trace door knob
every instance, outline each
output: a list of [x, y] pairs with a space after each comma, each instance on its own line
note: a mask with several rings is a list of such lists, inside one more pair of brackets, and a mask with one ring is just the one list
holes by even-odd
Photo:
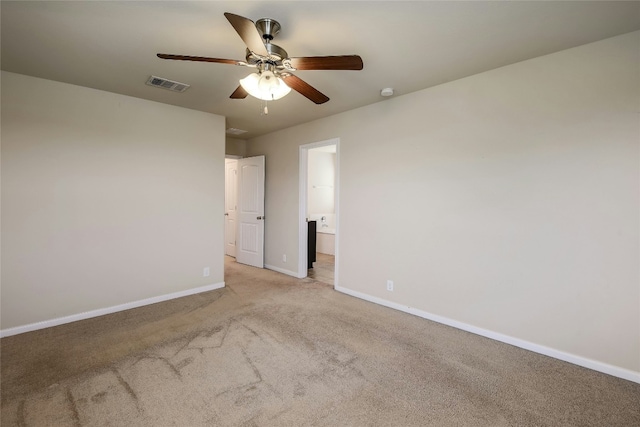
[[257, 220], [264, 220], [265, 218], [265, 216], [259, 216], [258, 215]]

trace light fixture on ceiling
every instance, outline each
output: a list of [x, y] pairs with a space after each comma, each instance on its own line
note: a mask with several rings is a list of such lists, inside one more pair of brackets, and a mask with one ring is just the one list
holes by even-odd
[[286, 84], [282, 78], [269, 69], [269, 64], [265, 64], [266, 66], [258, 73], [253, 73], [240, 80], [240, 84], [247, 93], [256, 98], [266, 101], [278, 100], [287, 95], [291, 90]]
[[342, 55], [298, 57], [290, 57], [283, 48], [272, 43], [273, 39], [279, 32], [282, 26], [272, 18], [263, 18], [255, 22], [242, 16], [227, 12], [223, 14], [246, 45], [245, 55], [245, 61], [230, 59], [180, 55], [161, 53], [156, 54], [159, 58], [173, 60], [206, 62], [228, 64], [257, 68], [257, 75], [253, 75], [241, 80], [239, 85], [231, 95], [230, 99], [243, 99], [250, 95], [262, 100], [266, 115], [266, 102], [284, 97], [292, 89], [318, 105], [323, 104], [329, 101], [328, 97], [292, 73], [301, 70], [363, 70], [363, 59], [357, 55]]

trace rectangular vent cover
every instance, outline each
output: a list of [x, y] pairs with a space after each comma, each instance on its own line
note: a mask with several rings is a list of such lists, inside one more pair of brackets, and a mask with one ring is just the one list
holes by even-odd
[[150, 76], [146, 83], [148, 85], [162, 88], [177, 92], [183, 92], [187, 90], [191, 85], [170, 80], [155, 76]]
[[228, 128], [226, 131], [226, 133], [235, 135], [239, 135], [248, 132], [245, 130], [243, 130], [235, 128]]

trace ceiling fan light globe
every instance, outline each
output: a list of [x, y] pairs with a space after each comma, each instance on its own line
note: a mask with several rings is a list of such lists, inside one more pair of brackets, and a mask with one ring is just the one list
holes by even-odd
[[239, 81], [240, 85], [251, 95], [255, 97], [259, 93], [258, 84], [259, 78], [258, 74], [252, 73], [247, 76]]
[[272, 92], [273, 97], [271, 99], [275, 100], [280, 99], [288, 94], [291, 90], [286, 84], [280, 77], [277, 77], [278, 85], [276, 90]]
[[265, 71], [261, 75], [253, 73], [240, 80], [240, 85], [252, 96], [259, 99], [267, 101], [276, 100], [280, 99], [288, 94], [291, 90], [280, 77], [269, 71]]
[[265, 92], [270, 93], [277, 91], [279, 84], [278, 80], [272, 71], [264, 71], [261, 75], [258, 82], [258, 86], [261, 92]]

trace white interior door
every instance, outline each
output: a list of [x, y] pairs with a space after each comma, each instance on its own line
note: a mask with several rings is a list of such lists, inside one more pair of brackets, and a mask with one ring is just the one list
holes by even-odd
[[262, 268], [264, 267], [264, 195], [265, 173], [265, 156], [238, 159], [237, 170], [238, 184], [237, 211], [237, 229], [236, 262]]
[[236, 256], [236, 240], [237, 218], [237, 194], [238, 190], [237, 181], [237, 165], [238, 161], [235, 159], [225, 159], [225, 254], [234, 257]]

